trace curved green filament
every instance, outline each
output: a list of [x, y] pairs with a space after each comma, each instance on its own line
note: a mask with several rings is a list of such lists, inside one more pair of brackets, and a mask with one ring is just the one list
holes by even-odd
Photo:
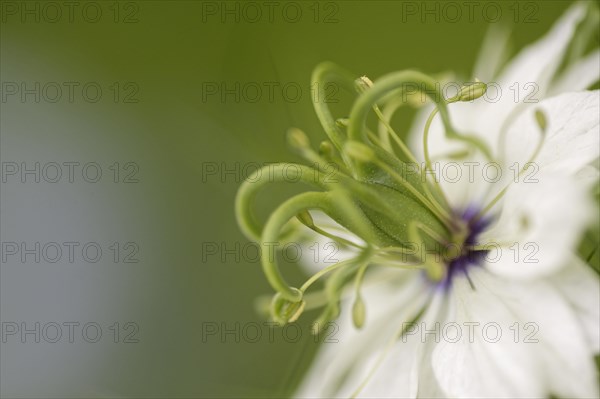
[[502, 189], [481, 211], [479, 215], [474, 219], [474, 222], [476, 222], [480, 219], [491, 210], [506, 193], [511, 184], [510, 183]]
[[330, 165], [335, 165], [335, 167], [339, 169], [339, 171], [347, 175], [351, 175], [350, 170], [346, 166], [340, 155], [336, 151], [330, 141], [325, 140], [320, 143], [319, 150], [319, 155]]
[[[344, 214], [348, 215], [358, 235], [367, 242], [372, 242], [372, 232], [367, 224], [362, 221], [364, 217], [361, 212], [340, 189], [338, 192], [309, 192], [297, 195], [287, 200], [272, 213], [266, 224], [261, 237], [261, 245], [264, 253], [261, 258], [263, 270], [271, 286], [289, 301], [296, 302], [302, 300], [302, 291], [290, 286], [284, 279], [278, 268], [275, 254], [272, 248], [278, 243], [280, 231], [287, 222], [302, 212], [311, 209], [319, 209], [328, 215], [333, 214], [342, 209]], [[363, 252], [370, 252], [369, 246]]]
[[298, 179], [293, 181], [299, 181], [320, 188], [324, 189], [328, 186], [324, 181], [322, 176], [317, 170], [303, 165], [296, 164], [275, 164], [261, 168], [248, 177], [240, 187], [235, 200], [235, 211], [237, 220], [244, 235], [250, 240], [259, 241], [264, 226], [257, 220], [252, 209], [252, 204], [259, 190], [271, 183], [276, 182], [284, 182], [293, 180], [287, 174], [290, 165], [292, 165], [299, 170], [300, 175]]
[[[363, 93], [353, 105], [350, 115], [348, 129], [348, 137], [352, 140], [367, 142], [365, 130], [364, 130], [368, 114], [373, 106], [380, 100], [393, 90], [416, 86], [417, 90], [423, 92], [433, 100], [438, 106], [447, 132], [453, 132], [450, 122], [445, 101], [438, 84], [430, 77], [418, 71], [407, 70], [386, 75], [376, 81], [371, 88]], [[405, 96], [407, 92], [403, 92]]]
[[263, 270], [271, 286], [277, 291], [286, 299], [293, 302], [301, 301], [302, 297], [301, 291], [292, 287], [285, 281], [278, 268], [273, 246], [278, 243], [280, 231], [285, 224], [299, 213], [308, 209], [319, 209], [327, 213], [331, 212], [332, 205], [329, 193], [319, 192], [307, 192], [290, 198], [281, 205], [272, 213], [265, 226], [261, 239], [261, 244], [263, 251], [261, 259]]
[[338, 84], [352, 92], [355, 91], [354, 81], [357, 76], [331, 62], [323, 62], [317, 66], [313, 72], [311, 80], [311, 87], [313, 91], [312, 99], [314, 108], [318, 118], [330, 140], [340, 152], [345, 138], [343, 133], [337, 125], [336, 121], [328, 107], [327, 90], [328, 85], [333, 84]]
[[[528, 161], [524, 163], [517, 176], [519, 179], [527, 169], [531, 163], [533, 163], [538, 156], [543, 146], [545, 136], [545, 132], [546, 131], [542, 130], [540, 139], [530, 157]], [[506, 193], [508, 189], [512, 184], [515, 181], [513, 180], [502, 189], [487, 205], [483, 208], [475, 219], [477, 221], [491, 210]]]
[[[405, 103], [397, 100], [388, 104], [387, 104], [382, 113], [376, 105], [374, 106], [375, 112], [380, 120], [379, 139], [379, 143], [382, 149], [384, 145], [391, 147], [389, 140], [390, 135], [391, 136], [410, 161], [417, 167], [417, 171], [421, 172], [422, 169], [415, 157], [392, 127], [389, 122], [395, 111]], [[423, 188], [427, 198], [433, 203], [436, 203], [436, 197], [431, 193], [427, 184], [423, 184]], [[443, 200], [446, 207], [449, 207], [448, 202], [441, 188], [437, 191], [439, 192], [439, 197]], [[431, 164], [431, 160], [429, 160], [429, 155], [428, 150], [426, 150], [425, 157], [429, 164]], [[434, 177], [434, 184], [436, 182]]]
[[[384, 149], [386, 144], [383, 142], [382, 142], [381, 138], [371, 131], [372, 130], [367, 129], [367, 136], [371, 142], [375, 145]], [[390, 152], [392, 151], [387, 151]]]
[[[411, 162], [418, 166], [418, 162], [415, 157], [409, 149], [404, 142], [395, 131], [392, 127], [389, 121], [394, 111], [400, 106], [397, 106], [388, 111], [388, 107], [384, 110], [390, 112], [389, 118], [383, 113], [381, 111], [377, 105], [374, 105], [374, 110], [376, 114], [384, 128], [379, 130], [379, 135], [383, 145], [385, 145], [390, 152], [393, 152], [389, 138], [391, 136], [410, 162]], [[387, 132], [387, 135], [382, 133]]]
[[380, 118], [378, 114], [380, 121], [378, 128], [378, 133], [382, 141], [392, 150], [392, 146], [390, 140], [391, 135], [396, 141], [399, 140], [399, 137], [393, 137], [398, 135], [396, 133], [391, 127], [391, 120], [394, 114], [398, 109], [404, 105], [404, 102], [397, 98], [396, 98], [385, 104], [385, 106], [380, 110], [381, 116]]
[[[427, 177], [427, 172], [432, 170], [432, 164], [429, 151], [429, 135], [430, 127], [434, 117], [438, 112], [438, 108], [435, 108], [431, 113], [428, 118], [425, 125], [424, 129], [423, 138], [423, 143], [425, 163], [425, 174]], [[433, 175], [433, 181], [432, 185], [436, 190], [447, 206], [449, 206], [449, 203], [435, 175]], [[427, 188], [427, 192], [431, 195], [429, 196], [434, 197], [430, 194]]]

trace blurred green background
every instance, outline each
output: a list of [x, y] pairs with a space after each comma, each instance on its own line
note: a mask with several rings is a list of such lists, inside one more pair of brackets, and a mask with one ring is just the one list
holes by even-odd
[[[7, 95], [8, 83], [46, 84], [50, 82], [96, 82], [104, 90], [99, 102], [89, 102], [78, 88], [72, 102], [64, 95], [56, 102], [48, 101], [49, 94], [3, 97], [0, 117], [2, 162], [98, 162], [108, 175], [110, 164], [133, 162], [139, 167], [136, 184], [115, 184], [108, 178], [94, 185], [84, 181], [29, 184], [10, 178], [2, 188], [2, 241], [66, 241], [137, 242], [139, 263], [53, 264], [2, 262], [1, 321], [96, 321], [104, 326], [131, 321], [139, 325], [138, 343], [114, 343], [108, 338], [97, 344], [23, 343], [14, 338], [2, 343], [2, 395], [8, 397], [104, 397], [282, 397], [290, 394], [317, 347], [307, 332], [311, 314], [298, 321], [302, 337], [297, 343], [277, 330], [271, 343], [265, 327], [258, 342], [223, 330], [265, 321], [253, 306], [257, 297], [271, 293], [258, 264], [240, 251], [235, 254], [214, 253], [214, 248], [249, 248], [234, 219], [233, 199], [250, 163], [299, 160], [287, 149], [284, 133], [290, 125], [304, 129], [315, 144], [324, 138], [310, 101], [310, 73], [316, 64], [329, 59], [360, 75], [374, 78], [397, 69], [416, 68], [431, 73], [454, 71], [468, 79], [486, 30], [494, 23], [511, 26], [513, 51], [542, 35], [571, 2], [479, 2], [471, 18], [462, 2], [456, 2], [463, 16], [458, 17], [441, 2], [364, 1], [314, 2], [199, 2], [194, 1], [80, 2], [71, 16], [63, 2], [55, 2], [63, 15], [59, 18], [48, 2], [2, 1], [1, 50], [2, 95]], [[260, 202], [263, 214], [296, 187], [285, 186]], [[282, 265], [290, 279], [299, 279], [302, 273], [296, 265]], [[235, 88], [238, 83], [238, 94], [214, 93], [214, 87]], [[340, 92], [338, 111], [348, 105]], [[215, 335], [207, 335], [207, 325], [220, 329]], [[423, 11], [439, 8], [437, 17]]]

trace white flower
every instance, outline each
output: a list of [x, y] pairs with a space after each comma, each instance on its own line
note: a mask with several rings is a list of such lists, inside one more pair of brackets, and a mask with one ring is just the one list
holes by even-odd
[[[444, 97], [436, 80], [417, 71], [400, 71], [372, 81], [358, 77], [330, 63], [323, 63], [313, 72], [314, 108], [330, 140], [322, 143], [317, 153], [301, 130], [291, 129], [288, 137], [292, 147], [315, 166], [280, 164], [258, 170], [241, 186], [236, 199], [236, 216], [245, 235], [261, 242], [263, 271], [276, 292], [270, 311], [277, 323], [294, 322], [305, 310], [324, 307], [314, 326], [317, 334], [329, 320], [339, 324], [338, 344], [325, 343], [299, 390], [298, 397], [548, 397], [596, 397], [599, 393], [594, 357], [600, 350], [600, 285], [597, 274], [577, 255], [577, 246], [587, 227], [598, 225], [598, 215], [591, 191], [598, 188], [599, 130], [599, 92], [582, 91], [599, 79], [598, 50], [582, 58], [579, 50], [585, 47], [585, 26], [597, 26], [598, 9], [577, 4], [568, 11], [545, 38], [522, 51], [500, 74], [494, 45], [501, 36], [491, 36], [476, 73], [485, 80], [462, 84], [455, 96]], [[282, 277], [273, 248], [282, 241], [291, 240], [299, 225], [342, 246], [336, 264], [308, 266], [316, 273], [297, 289]], [[273, 211], [263, 226], [250, 207], [258, 191], [273, 181], [305, 182], [317, 189], [290, 198]], [[389, 124], [392, 115], [401, 104], [417, 104], [423, 92], [436, 104], [418, 119], [410, 149]], [[317, 101], [331, 80], [359, 92], [347, 119], [335, 120], [326, 103]], [[379, 120], [378, 136], [369, 129], [367, 120], [372, 111]], [[313, 293], [312, 284], [326, 278], [324, 290]], [[497, 91], [493, 101], [486, 97], [492, 87]], [[563, 62], [567, 53], [573, 62]]]
[[[343, 302], [339, 319], [338, 343], [324, 343], [313, 365], [297, 393], [297, 397], [368, 397], [421, 398], [452, 397], [478, 398], [523, 397], [598, 397], [598, 376], [594, 358], [600, 351], [600, 283], [597, 274], [574, 253], [584, 230], [599, 218], [589, 191], [598, 184], [597, 162], [600, 150], [599, 91], [581, 91], [598, 81], [600, 70], [598, 49], [562, 71], [560, 67], [579, 23], [585, 18], [586, 8], [578, 4], [570, 9], [544, 38], [525, 49], [495, 77], [496, 65], [480, 62], [475, 75], [485, 82], [497, 82], [503, 93], [498, 101], [457, 102], [448, 107], [451, 121], [463, 132], [473, 133], [493, 151], [492, 157], [503, 174], [499, 180], [482, 174], [483, 166], [490, 163], [480, 152], [470, 151], [468, 157], [456, 159], [447, 156], [473, 147], [469, 142], [448, 139], [439, 117], [431, 124], [428, 150], [451, 208], [463, 212], [461, 217], [470, 224], [468, 233], [477, 244], [494, 243], [493, 250], [476, 255], [472, 252], [450, 262], [443, 281], [436, 284], [419, 271], [378, 268], [365, 276], [360, 295], [368, 311], [363, 329], [353, 327], [352, 291]], [[430, 109], [417, 122], [412, 147], [417, 155], [423, 153], [421, 132]], [[453, 162], [461, 166], [461, 179], [451, 179], [442, 172]], [[495, 199], [485, 217], [474, 217]], [[512, 85], [520, 87], [519, 101], [515, 101]], [[532, 158], [537, 166], [521, 169]], [[488, 57], [495, 42], [482, 52]], [[527, 98], [542, 100], [536, 103], [524, 103]]]

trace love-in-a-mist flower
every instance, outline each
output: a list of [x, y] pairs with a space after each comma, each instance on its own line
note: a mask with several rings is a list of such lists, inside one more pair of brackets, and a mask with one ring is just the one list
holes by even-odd
[[[244, 234], [262, 244], [262, 268], [276, 293], [271, 306], [272, 317], [281, 324], [296, 320], [306, 309], [323, 308], [313, 327], [316, 332], [331, 320], [339, 324], [338, 344], [324, 344], [298, 391], [297, 397], [550, 397], [598, 397], [598, 377], [594, 357], [600, 350], [600, 285], [597, 273], [575, 253], [583, 232], [598, 225], [597, 206], [593, 198], [598, 189], [599, 125], [599, 91], [580, 91], [597, 81], [600, 70], [597, 48], [592, 56], [580, 57], [588, 23], [597, 24], [597, 9], [578, 4], [568, 11], [545, 38], [524, 50], [497, 75], [494, 62], [479, 63], [482, 80], [463, 84], [453, 96], [444, 97], [444, 85], [417, 70], [392, 73], [370, 82], [327, 62], [317, 67], [313, 75], [315, 110], [329, 139], [313, 151], [306, 135], [296, 128], [287, 133], [290, 143], [312, 166], [279, 164], [253, 174], [241, 187], [236, 202], [237, 217]], [[314, 233], [308, 237], [338, 243], [338, 263], [308, 266], [316, 273], [302, 284], [290, 285], [278, 270], [274, 244], [298, 240], [298, 231]], [[251, 201], [269, 182], [297, 180], [315, 188], [284, 201], [263, 224], [252, 212]], [[405, 141], [392, 127], [391, 118], [400, 105], [420, 103], [422, 96], [429, 99], [425, 117], [417, 119], [416, 128]], [[321, 98], [330, 81], [358, 93], [347, 118], [336, 119]], [[314, 282], [324, 280], [323, 290], [315, 290]], [[488, 96], [493, 86], [497, 97]], [[520, 88], [519, 99], [512, 88]]]

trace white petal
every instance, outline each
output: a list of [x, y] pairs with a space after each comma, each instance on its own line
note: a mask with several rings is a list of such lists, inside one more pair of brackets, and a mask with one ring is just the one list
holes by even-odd
[[[481, 398], [522, 397], [542, 397], [545, 392], [540, 366], [535, 348], [521, 342], [515, 342], [511, 327], [516, 322], [520, 321], [504, 302], [502, 297], [497, 296], [489, 282], [483, 282], [481, 276], [489, 273], [482, 269], [474, 269], [470, 274], [475, 290], [470, 285], [465, 277], [461, 276], [453, 280], [452, 293], [452, 304], [455, 308], [454, 325], [447, 321], [448, 331], [433, 353], [433, 368], [440, 384], [450, 397]], [[458, 334], [454, 331], [461, 331], [460, 341]]]
[[[395, 343], [391, 343], [390, 337], [380, 341], [380, 347], [365, 355], [348, 379], [353, 382], [344, 393], [343, 397], [350, 397], [356, 393], [359, 398], [416, 398], [419, 375], [418, 376], [417, 360], [421, 355], [421, 344], [416, 337], [410, 336], [405, 341], [394, 339]], [[396, 333], [401, 329], [402, 324], [396, 326]], [[364, 383], [364, 387], [358, 388]]]
[[[545, 98], [550, 91], [552, 78], [561, 63], [575, 32], [578, 23], [584, 18], [586, 11], [586, 5], [578, 3], [568, 9], [543, 38], [525, 48], [506, 66], [501, 74], [489, 88], [488, 101], [479, 102], [481, 110], [477, 110], [477, 119], [472, 130], [480, 134], [491, 146], [496, 144], [502, 128], [510, 124], [512, 117], [518, 115], [519, 109], [526, 109]], [[497, 94], [498, 101], [493, 102]]]
[[[444, 290], [439, 290], [434, 298], [434, 301], [430, 310], [425, 316], [419, 324], [421, 343], [421, 355], [418, 361], [419, 382], [418, 389], [418, 398], [444, 399], [449, 397], [448, 393], [442, 387], [435, 373], [433, 353], [438, 346], [441, 338], [442, 324], [453, 317], [452, 304], [448, 299]], [[434, 333], [436, 330], [436, 322], [439, 326], [440, 334]]]
[[527, 279], [551, 274], [567, 264], [584, 230], [597, 214], [586, 188], [573, 179], [568, 177], [539, 174], [537, 183], [529, 183], [521, 182], [510, 187], [502, 203], [502, 209], [496, 225], [480, 235], [480, 243], [490, 243], [490, 251], [486, 256], [486, 268], [499, 275]]
[[551, 79], [559, 66], [572, 39], [578, 23], [584, 18], [588, 7], [582, 3], [576, 3], [567, 10], [544, 37], [531, 45], [526, 47], [506, 66], [498, 80], [500, 84], [506, 88], [515, 83], [522, 85], [529, 82], [537, 83], [541, 95], [549, 91]]
[[[588, 91], [587, 92], [567, 93], [545, 100], [535, 107], [523, 113], [508, 130], [505, 141], [507, 147], [506, 156], [506, 165], [513, 165], [517, 163], [522, 166], [529, 160], [541, 138], [540, 128], [535, 121], [534, 112], [537, 108], [545, 114], [547, 121], [547, 127], [543, 147], [534, 162], [541, 171], [548, 172], [555, 172], [572, 174], [600, 157], [600, 91]], [[523, 177], [527, 179], [527, 171]]]
[[[404, 322], [410, 321], [425, 303], [427, 298], [424, 288], [422, 276], [414, 271], [383, 270], [381, 274], [366, 280], [362, 292], [367, 308], [367, 322], [362, 330], [358, 330], [353, 326], [351, 313], [352, 297], [342, 303], [342, 313], [335, 323], [339, 328], [333, 338], [339, 341], [335, 343], [323, 343], [307, 375], [298, 390], [295, 396], [301, 398], [348, 397], [356, 390], [369, 373], [375, 360], [375, 354], [380, 353]], [[409, 374], [399, 373], [399, 379], [407, 383], [394, 385], [400, 391], [391, 391], [401, 396], [409, 395], [408, 384]], [[407, 361], [406, 367], [411, 366], [411, 356], [401, 358]], [[376, 385], [370, 387], [376, 390]]]
[[[537, 369], [545, 374], [541, 379], [547, 388], [546, 396], [551, 393], [560, 397], [598, 397], [597, 372], [593, 357], [593, 353], [575, 313], [569, 303], [550, 281], [542, 279], [520, 283], [515, 281], [503, 280], [481, 272], [477, 277], [480, 281], [475, 283], [477, 289], [482, 285], [487, 285], [491, 294], [497, 296], [515, 315], [515, 320], [521, 320], [519, 341], [523, 343], [522, 348], [526, 347], [535, 352], [535, 356], [542, 366]], [[529, 396], [521, 392], [517, 396]], [[526, 370], [521, 369], [525, 374]]]
[[586, 264], [574, 256], [569, 265], [550, 278], [551, 283], [560, 291], [576, 313], [580, 325], [585, 333], [588, 345], [592, 353], [600, 353], [600, 280], [598, 275]]
[[473, 76], [484, 82], [493, 81], [506, 57], [508, 52], [508, 42], [510, 34], [510, 29], [506, 26], [502, 24], [490, 24], [481, 49], [478, 56], [474, 70]]
[[[432, 298], [422, 316], [403, 336], [399, 337], [398, 334], [405, 323], [409, 323], [413, 320], [403, 320], [402, 324], [395, 325], [395, 343], [390, 344], [389, 340], [383, 341], [377, 350], [369, 354], [364, 365], [359, 368], [349, 379], [358, 382], [366, 381], [365, 385], [358, 393], [357, 397], [364, 398], [446, 398], [447, 396], [440, 388], [433, 374], [431, 364], [431, 352], [436, 343], [435, 336], [425, 334], [421, 327], [435, 324], [441, 316], [446, 313], [448, 306], [443, 295], [438, 291]], [[432, 286], [421, 286], [421, 289], [432, 290]], [[348, 391], [346, 397], [352, 396], [355, 392]], [[423, 303], [419, 303], [418, 308], [422, 307]]]
[[600, 77], [600, 49], [597, 49], [576, 62], [572, 65], [560, 76], [556, 82], [552, 84], [550, 95], [587, 89], [597, 82]]
[[579, 170], [575, 176], [575, 179], [588, 187], [592, 187], [600, 181], [600, 171], [598, 167], [590, 165], [584, 167], [580, 170]]

